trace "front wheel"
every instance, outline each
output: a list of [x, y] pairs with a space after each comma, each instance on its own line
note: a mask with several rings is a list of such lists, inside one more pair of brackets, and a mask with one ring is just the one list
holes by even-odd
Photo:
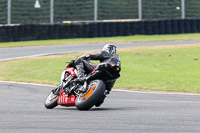
[[45, 103], [44, 104], [47, 109], [52, 109], [58, 105], [57, 101], [58, 99], [58, 95], [56, 95], [51, 91], [47, 98], [46, 99]]
[[99, 80], [95, 80], [91, 82], [90, 82], [88, 86], [88, 91], [85, 93], [77, 97], [76, 100], [75, 105], [78, 110], [88, 110], [93, 107], [96, 103], [105, 98], [105, 91], [106, 87], [103, 81]]

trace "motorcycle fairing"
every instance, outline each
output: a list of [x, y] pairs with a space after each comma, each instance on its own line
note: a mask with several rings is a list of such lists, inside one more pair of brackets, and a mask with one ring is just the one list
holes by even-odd
[[58, 99], [57, 103], [60, 105], [69, 107], [70, 106], [75, 106], [75, 101], [76, 99], [74, 95], [71, 95], [70, 98], [67, 96], [63, 90], [62, 88], [60, 95], [61, 94]]
[[70, 72], [70, 75], [74, 76], [72, 77], [77, 77], [76, 73], [75, 72], [75, 68], [67, 68], [66, 70], [69, 74]]

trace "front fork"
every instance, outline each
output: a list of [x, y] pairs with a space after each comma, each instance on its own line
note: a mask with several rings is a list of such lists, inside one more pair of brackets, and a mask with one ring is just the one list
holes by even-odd
[[60, 83], [56, 88], [52, 90], [53, 94], [58, 95], [59, 95], [62, 88], [62, 84]]
[[87, 85], [87, 81], [84, 82], [84, 85], [79, 86], [81, 85], [78, 84], [73, 84], [73, 86], [69, 88], [70, 85], [69, 85], [73, 78], [73, 77], [72, 75], [68, 75], [67, 78], [65, 74], [68, 74], [64, 72], [66, 71], [64, 71], [61, 75], [61, 83], [58, 85], [56, 89], [52, 90], [55, 95], [60, 95], [62, 88], [63, 90], [65, 93], [65, 94], [69, 96], [73, 94], [74, 92], [77, 96], [80, 92], [82, 92], [86, 91]]
[[66, 90], [65, 87], [66, 89], [69, 83], [73, 77], [74, 76], [70, 75], [69, 76], [65, 78], [63, 76], [63, 80], [62, 78], [61, 82], [57, 87], [57, 88], [52, 90], [52, 92], [56, 95], [60, 95], [61, 90], [63, 89], [65, 91]]

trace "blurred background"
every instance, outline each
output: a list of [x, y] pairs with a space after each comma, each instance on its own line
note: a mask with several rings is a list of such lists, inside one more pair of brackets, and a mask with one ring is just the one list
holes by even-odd
[[122, 36], [142, 34], [154, 35], [155, 34], [166, 34], [189, 33], [193, 33], [200, 32], [200, 0], [0, 0], [0, 42], [20, 41], [35, 40], [54, 39], [77, 38], [99, 37], [116, 36]]
[[200, 18], [200, 0], [0, 0], [0, 24], [16, 24], [21, 23], [25, 24], [36, 23], [61, 23], [64, 21], [84, 21], [91, 20], [95, 21], [100, 20], [133, 19], [162, 19], [195, 18]]

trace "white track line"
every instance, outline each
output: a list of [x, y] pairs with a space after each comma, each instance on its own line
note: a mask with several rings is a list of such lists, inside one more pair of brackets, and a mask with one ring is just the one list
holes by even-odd
[[1, 59], [0, 62], [13, 60], [27, 58], [37, 57], [41, 56], [54, 55], [65, 54], [69, 53], [73, 53], [75, 51], [70, 51], [66, 52], [62, 52], [58, 53], [60, 52], [56, 53], [50, 53], [38, 54], [34, 55], [26, 56], [17, 57], [13, 58]]
[[19, 82], [9, 81], [0, 81], [0, 83], [13, 84], [27, 85], [41, 86], [48, 87], [55, 87], [57, 86], [51, 85], [42, 84], [32, 83]]
[[200, 94], [190, 93], [183, 93], [179, 92], [181, 93], [171, 92], [161, 92], [147, 91], [132, 90], [120, 89], [112, 89], [115, 91], [121, 92], [136, 93], [151, 94], [163, 94], [178, 95], [187, 95], [200, 96]]
[[[187, 95], [196, 96], [200, 96], [200, 94], [188, 93], [180, 93], [166, 92], [162, 92], [146, 91], [140, 91], [134, 90], [118, 89], [112, 89], [112, 91], [121, 92], [133, 93], [148, 94], [157, 94], [172, 95]], [[29, 85], [39, 86], [46, 87], [57, 87], [53, 85], [38, 84], [36, 83], [28, 83], [22, 82], [6, 81], [0, 81], [0, 83], [13, 84]]]

